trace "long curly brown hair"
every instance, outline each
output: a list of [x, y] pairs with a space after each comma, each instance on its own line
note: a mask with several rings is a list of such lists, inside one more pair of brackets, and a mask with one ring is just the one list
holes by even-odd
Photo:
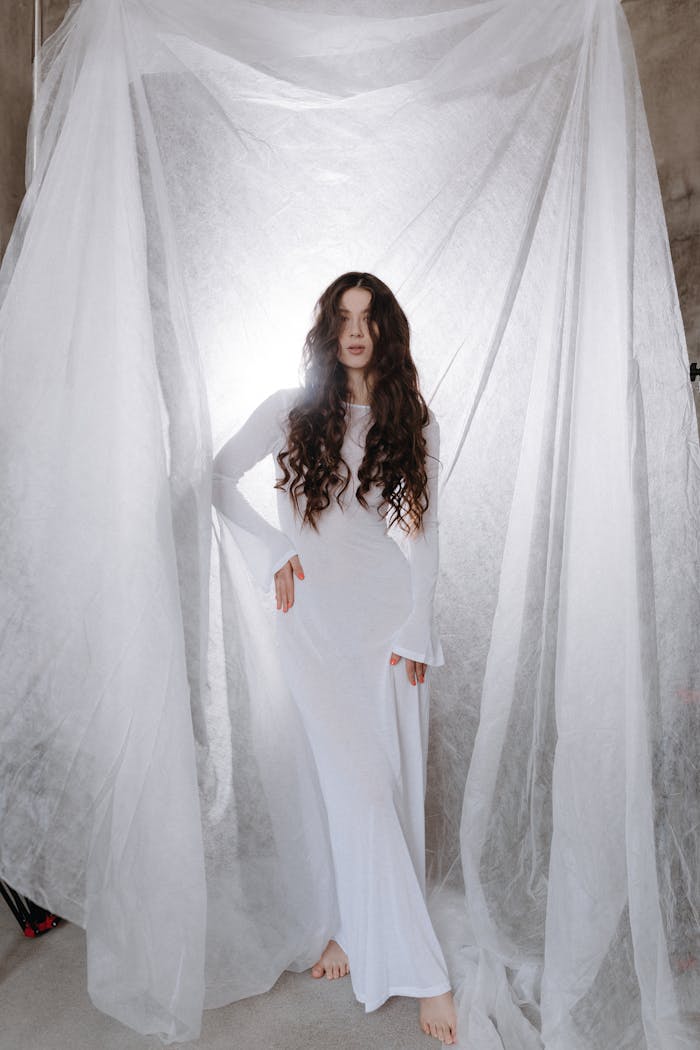
[[[358, 472], [357, 500], [367, 509], [365, 495], [373, 484], [381, 485], [382, 501], [377, 511], [407, 532], [419, 531], [429, 503], [426, 467], [427, 449], [423, 429], [429, 423], [429, 408], [420, 392], [417, 370], [410, 353], [410, 332], [408, 320], [389, 287], [369, 273], [349, 272], [337, 278], [322, 294], [315, 307], [314, 324], [306, 338], [302, 358], [302, 393], [287, 418], [287, 447], [276, 456], [283, 474], [274, 487], [288, 490], [297, 514], [318, 531], [317, 519], [335, 497], [339, 505], [351, 479], [351, 471], [341, 455], [349, 396], [346, 370], [338, 358], [341, 323], [340, 299], [349, 288], [366, 288], [371, 294], [369, 323], [374, 334], [374, 345], [366, 376], [373, 422], [366, 436], [364, 456]], [[301, 494], [306, 498], [303, 514], [300, 505]]]

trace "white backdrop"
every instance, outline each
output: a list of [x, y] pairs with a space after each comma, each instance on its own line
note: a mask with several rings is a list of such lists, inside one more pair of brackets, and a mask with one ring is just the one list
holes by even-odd
[[[700, 753], [698, 443], [683, 335], [656, 176], [627, 26], [617, 0], [352, 1], [81, 0], [44, 50], [42, 91], [33, 117], [40, 135], [38, 162], [1, 274], [0, 385], [2, 624], [0, 751], [0, 873], [10, 884], [87, 929], [90, 996], [100, 1009], [167, 1042], [197, 1038], [203, 1009], [267, 989], [285, 968], [309, 966], [324, 936], [330, 893], [323, 870], [323, 816], [273, 646], [273, 600], [257, 591], [210, 507], [210, 455], [266, 393], [295, 383], [311, 307], [323, 288], [343, 270], [370, 270], [392, 285], [409, 316], [423, 387], [442, 429], [441, 569], [436, 608], [447, 664], [433, 673], [428, 831], [431, 902], [460, 995], [460, 1045], [472, 1049], [688, 1050], [699, 1042], [698, 814]], [[269, 464], [245, 479], [247, 492], [275, 519]]]

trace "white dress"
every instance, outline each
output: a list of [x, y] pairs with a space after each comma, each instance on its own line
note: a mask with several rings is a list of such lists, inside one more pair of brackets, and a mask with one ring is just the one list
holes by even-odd
[[266, 591], [272, 588], [274, 574], [295, 553], [299, 555], [305, 579], [294, 578], [294, 603], [288, 612], [276, 612], [279, 651], [285, 675], [311, 745], [327, 813], [341, 927], [334, 936], [348, 954], [353, 991], [368, 1011], [378, 1008], [390, 995], [432, 996], [451, 989], [445, 961], [425, 905], [424, 808], [428, 722], [428, 673], [424, 684], [410, 685], [403, 660], [391, 667], [391, 651], [435, 666], [445, 662], [433, 619], [433, 599], [438, 567], [437, 486], [439, 427], [432, 413], [426, 431], [430, 504], [421, 534], [396, 541], [377, 511], [382, 496], [378, 486], [367, 492], [368, 510], [354, 496], [371, 410], [368, 406], [346, 405], [348, 422], [341, 454], [354, 474], [340, 508], [334, 498], [318, 520], [318, 534], [309, 525], [300, 530], [288, 493], [277, 490], [280, 530], [272, 526], [253, 509], [236, 486], [241, 476], [261, 459], [286, 447], [286, 414], [300, 394], [299, 389], [280, 390], [263, 402], [214, 458], [213, 499], [243, 553], [251, 574]]

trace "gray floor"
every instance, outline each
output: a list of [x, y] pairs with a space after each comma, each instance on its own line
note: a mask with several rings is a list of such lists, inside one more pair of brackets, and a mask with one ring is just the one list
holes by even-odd
[[[162, 1042], [151, 1037], [140, 1037], [93, 1007], [86, 993], [85, 935], [80, 928], [65, 923], [36, 940], [25, 938], [5, 904], [0, 898], [0, 1050], [161, 1050]], [[417, 1023], [417, 1002], [396, 997], [368, 1016], [354, 999], [349, 979], [316, 981], [307, 974], [285, 973], [269, 993], [204, 1013], [201, 1039], [181, 1046], [211, 1050], [310, 1050], [429, 1050], [442, 1045], [421, 1033]]]

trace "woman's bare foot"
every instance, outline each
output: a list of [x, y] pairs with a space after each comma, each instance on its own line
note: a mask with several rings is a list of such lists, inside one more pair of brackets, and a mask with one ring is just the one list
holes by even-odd
[[421, 1028], [426, 1035], [430, 1035], [438, 1039], [445, 1045], [454, 1045], [456, 1041], [456, 1013], [451, 991], [439, 995], [420, 999], [420, 1016], [419, 1020]]
[[349, 968], [348, 957], [335, 940], [330, 940], [318, 962], [313, 966], [311, 973], [314, 978], [320, 978], [325, 975], [328, 979], [336, 979], [349, 974]]

